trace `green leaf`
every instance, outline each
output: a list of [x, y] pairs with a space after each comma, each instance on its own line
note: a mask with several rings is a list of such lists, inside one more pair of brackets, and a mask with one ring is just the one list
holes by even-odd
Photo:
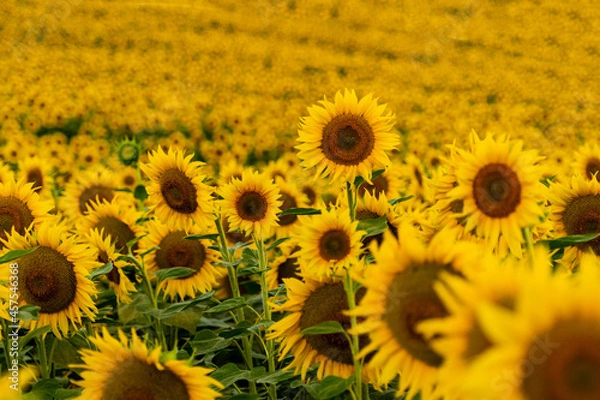
[[38, 318], [38, 313], [41, 307], [37, 306], [28, 304], [29, 305], [20, 306], [18, 312], [18, 319], [21, 321], [26, 322], [39, 319]]
[[142, 253], [141, 252], [140, 257], [144, 257], [148, 254], [156, 250], [160, 250], [160, 247], [158, 246], [153, 246], [149, 248]]
[[553, 250], [575, 245], [585, 243], [595, 239], [600, 236], [600, 233], [592, 233], [590, 234], [584, 234], [567, 236], [555, 239], [547, 240], [542, 240], [538, 242], [548, 245], [550, 250]]
[[[366, 182], [365, 178], [361, 176], [357, 176], [354, 181], [353, 185], [357, 188], [363, 183]], [[375, 179], [385, 172], [385, 169], [381, 169], [373, 172], [371, 178], [371, 182], [374, 178]]]
[[320, 382], [312, 383], [304, 386], [313, 397], [320, 400], [326, 400], [339, 395], [346, 391], [352, 384], [354, 380], [354, 376], [352, 376], [347, 379], [331, 375], [326, 377]]
[[184, 239], [191, 240], [198, 240], [207, 239], [215, 241], [219, 238], [219, 234], [192, 234], [184, 237]]
[[39, 379], [33, 386], [31, 390], [27, 395], [23, 396], [23, 399], [31, 400], [36, 399], [53, 399], [54, 394], [61, 386], [60, 382], [55, 379]]
[[543, 184], [547, 187], [550, 187], [550, 184], [555, 181], [556, 175], [555, 175], [544, 178], [540, 182]]
[[124, 304], [119, 306], [118, 311], [119, 321], [123, 324], [127, 324], [133, 321], [137, 318], [143, 319], [145, 317], [140, 314], [140, 309], [151, 309], [152, 307], [150, 299], [146, 294], [137, 292], [139, 293], [132, 295], [132, 302], [128, 304]]
[[83, 390], [83, 388], [70, 389], [65, 389], [59, 388], [54, 394], [54, 400], [66, 400], [78, 397], [80, 396]]
[[195, 351], [200, 355], [218, 351], [225, 348], [229, 346], [232, 340], [222, 338], [216, 335], [213, 331], [208, 329], [204, 329], [197, 333], [194, 337], [190, 342], [190, 344]]
[[290, 379], [295, 376], [294, 372], [289, 370], [284, 371], [280, 370], [272, 373], [267, 374], [256, 381], [257, 383], [266, 384], [276, 384]]
[[194, 306], [192, 307], [176, 313], [176, 314], [163, 319], [163, 322], [167, 325], [173, 326], [184, 329], [190, 333], [194, 333], [196, 329], [199, 324], [203, 314], [203, 308], [200, 306]]
[[253, 326], [253, 324], [247, 320], [243, 320], [235, 328], [227, 330], [221, 331], [218, 336], [228, 339], [238, 338], [246, 336], [250, 334], [249, 328]]
[[29, 254], [35, 251], [39, 247], [35, 247], [33, 248], [26, 249], [20, 250], [11, 250], [7, 252], [4, 256], [0, 257], [0, 264], [7, 263], [14, 260]]
[[107, 274], [112, 271], [113, 267], [113, 263], [112, 261], [108, 261], [105, 265], [94, 270], [88, 277], [91, 280], [98, 276]]
[[158, 281], [170, 280], [184, 278], [189, 276], [197, 272], [195, 269], [184, 267], [173, 267], [171, 268], [163, 269], [153, 272], [157, 277]]
[[408, 195], [410, 196], [406, 196], [398, 198], [391, 199], [388, 201], [392, 206], [402, 202], [404, 202], [413, 198], [415, 196], [413, 195]]
[[240, 370], [236, 365], [232, 363], [228, 363], [211, 374], [212, 378], [217, 380], [227, 387], [240, 380], [247, 380], [250, 376], [250, 371], [246, 370]]
[[21, 353], [23, 349], [26, 344], [30, 341], [51, 331], [51, 327], [50, 325], [46, 325], [35, 329], [30, 331], [26, 335], [19, 338], [19, 350]]
[[299, 334], [328, 334], [341, 333], [345, 332], [345, 331], [341, 324], [337, 321], [326, 321], [321, 323], [320, 323], [311, 327], [303, 329]]
[[246, 302], [244, 298], [240, 297], [233, 298], [227, 299], [218, 305], [206, 310], [206, 313], [220, 313], [229, 311], [245, 306]]
[[135, 199], [143, 201], [148, 198], [148, 194], [145, 187], [142, 185], [137, 185], [134, 190], [133, 193]]
[[312, 208], [290, 208], [285, 210], [278, 214], [279, 217], [289, 215], [316, 215], [321, 214], [321, 210]]
[[55, 342], [54, 362], [58, 365], [64, 367], [68, 367], [68, 365], [73, 364], [80, 363], [81, 359], [77, 351], [73, 345], [67, 340], [63, 340], [53, 339], [57, 341]]
[[139, 236], [132, 239], [126, 243], [126, 246], [128, 250], [131, 250], [132, 247], [143, 238], [149, 234], [147, 233], [144, 234]]
[[289, 237], [285, 237], [277, 239], [275, 242], [274, 242], [269, 245], [266, 249], [266, 251], [270, 251], [289, 239]]
[[380, 217], [372, 219], [368, 219], [360, 221], [357, 228], [359, 230], [366, 231], [366, 233], [362, 239], [372, 236], [377, 235], [383, 232], [388, 228], [387, 218], [385, 215]]

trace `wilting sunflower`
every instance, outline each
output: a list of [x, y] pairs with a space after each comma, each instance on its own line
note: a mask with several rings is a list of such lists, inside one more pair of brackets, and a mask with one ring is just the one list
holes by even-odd
[[93, 320], [96, 307], [92, 299], [96, 292], [94, 283], [87, 278], [89, 271], [98, 266], [94, 252], [86, 246], [76, 243], [76, 237], [67, 235], [67, 226], [44, 222], [37, 228], [34, 236], [29, 232], [24, 235], [14, 232], [4, 241], [8, 250], [38, 248], [32, 252], [14, 261], [19, 264], [18, 274], [19, 302], [21, 306], [27, 304], [39, 306], [39, 319], [24, 323], [29, 329], [49, 325], [57, 337], [61, 337], [61, 333], [68, 334], [70, 322], [74, 328], [81, 323], [82, 314]]
[[118, 331], [119, 340], [112, 337], [104, 327], [101, 335], [89, 338], [98, 350], [84, 349], [80, 351], [84, 365], [70, 365], [71, 368], [83, 368], [82, 381], [73, 382], [84, 388], [79, 399], [92, 400], [166, 399], [175, 400], [200, 400], [213, 399], [220, 396], [216, 389], [224, 388], [221, 383], [208, 376], [211, 371], [206, 368], [190, 365], [187, 361], [171, 359], [167, 361], [161, 361], [162, 352], [160, 347], [154, 348], [151, 352], [132, 329], [131, 340], [122, 331]]
[[266, 238], [279, 221], [277, 215], [281, 210], [280, 193], [272, 180], [268, 180], [265, 175], [247, 171], [243, 173], [241, 180], [233, 178], [231, 183], [222, 187], [219, 192], [223, 198], [221, 202], [221, 213], [227, 217], [230, 229], [239, 229], [247, 234], [255, 233]]
[[[349, 343], [343, 334], [306, 335], [299, 333], [305, 329], [327, 321], [337, 321], [347, 330], [350, 326], [350, 318], [344, 314], [348, 307], [348, 298], [342, 282], [329, 276], [322, 281], [318, 281], [305, 277], [302, 281], [294, 278], [284, 279], [287, 290], [288, 301], [281, 305], [273, 305], [275, 311], [285, 311], [289, 313], [285, 317], [271, 326], [271, 332], [267, 337], [281, 342], [279, 359], [282, 359], [291, 352], [295, 358], [286, 368], [301, 374], [301, 378], [305, 381], [308, 368], [318, 364], [317, 379], [332, 375], [346, 378], [354, 374], [354, 360]], [[369, 343], [368, 335], [360, 335], [359, 343], [362, 349]], [[365, 378], [374, 380], [375, 376], [370, 368], [365, 368]], [[364, 289], [360, 288], [355, 295], [357, 303], [364, 295]]]
[[191, 161], [193, 155], [185, 156], [183, 151], [170, 148], [166, 154], [160, 146], [156, 151], [149, 154], [147, 163], [139, 164], [142, 171], [149, 177], [151, 182], [147, 189], [151, 208], [161, 222], [178, 229], [185, 229], [195, 223], [202, 226], [213, 221], [213, 202], [211, 196], [212, 188], [204, 183], [205, 176], [202, 171], [204, 164], [196, 161]]
[[6, 239], [13, 228], [19, 235], [24, 235], [29, 228], [33, 225], [38, 225], [43, 221], [51, 217], [49, 212], [53, 207], [51, 202], [41, 200], [38, 194], [33, 190], [32, 183], [27, 182], [23, 179], [16, 181], [11, 177], [4, 182], [0, 184], [0, 239]]
[[299, 254], [303, 274], [318, 279], [332, 274], [343, 268], [348, 268], [357, 261], [361, 251], [361, 244], [360, 239], [365, 232], [357, 229], [359, 221], [352, 222], [346, 209], [334, 209], [328, 211], [323, 209], [322, 214], [305, 219], [296, 234], [294, 238], [301, 247]]
[[370, 366], [381, 368], [381, 381], [386, 382], [401, 374], [398, 396], [408, 389], [407, 398], [411, 398], [420, 391], [423, 399], [435, 399], [437, 391], [436, 386], [438, 371], [443, 361], [442, 356], [435, 351], [428, 340], [417, 331], [418, 323], [428, 319], [448, 316], [448, 311], [435, 291], [433, 286], [443, 272], [458, 275], [468, 275], [468, 271], [476, 264], [470, 259], [478, 247], [471, 243], [454, 241], [454, 232], [444, 231], [437, 234], [427, 247], [420, 241], [414, 238], [411, 227], [401, 225], [402, 245], [388, 232], [379, 248], [372, 247], [375, 263], [366, 270], [364, 278], [360, 279], [367, 290], [366, 294], [352, 314], [367, 319], [358, 325], [354, 333], [361, 334], [369, 334], [371, 343], [361, 351], [361, 357], [376, 351], [370, 362]]
[[[94, 229], [102, 233], [103, 237], [111, 237], [110, 242], [115, 244], [115, 250], [124, 254], [127, 254], [127, 243], [137, 237], [141, 232], [141, 228], [136, 225], [136, 221], [141, 217], [141, 213], [130, 207], [126, 207], [114, 199], [111, 201], [91, 202], [88, 208], [88, 214], [79, 220], [77, 224], [77, 230], [80, 235], [85, 235]], [[137, 248], [137, 242], [131, 247], [134, 252]]]
[[600, 302], [600, 266], [596, 257], [586, 254], [582, 259], [582, 271], [569, 280], [559, 275], [540, 281], [531, 281], [526, 290], [522, 290], [517, 300], [518, 308], [512, 312], [503, 307], [488, 303], [480, 303], [477, 307], [477, 314], [483, 331], [490, 339], [493, 345], [484, 356], [478, 358], [472, 367], [472, 373], [467, 382], [469, 392], [467, 398], [484, 398], [492, 400], [509, 399], [513, 400], [580, 399], [600, 399], [600, 310], [597, 306]]
[[512, 142], [505, 137], [494, 138], [488, 135], [483, 141], [473, 131], [470, 137], [471, 151], [456, 150], [455, 157], [451, 160], [455, 167], [457, 186], [447, 194], [451, 201], [460, 200], [464, 203], [461, 217], [465, 217], [465, 230], [470, 231], [475, 230], [478, 236], [483, 237], [492, 248], [498, 248], [499, 237], [503, 237], [512, 253], [518, 256], [522, 254], [521, 244], [523, 241], [522, 228], [536, 226], [543, 218], [544, 214], [542, 206], [546, 187], [539, 182], [540, 176], [536, 165], [541, 159], [535, 151], [523, 151], [521, 141]]
[[131, 298], [129, 293], [138, 291], [123, 271], [123, 267], [128, 263], [117, 259], [121, 253], [115, 250], [115, 242], [111, 243], [112, 236], [104, 234], [104, 227], [100, 230], [94, 228], [83, 236], [85, 240], [97, 254], [96, 259], [102, 266], [111, 261], [113, 264], [113, 269], [108, 273], [104, 275], [110, 286], [113, 289], [118, 301], [127, 304], [131, 302]]
[[[549, 219], [554, 222], [554, 228], [556, 236], [583, 234], [600, 233], [600, 184], [597, 179], [589, 180], [579, 175], [571, 178], [567, 184], [557, 183], [551, 184], [548, 196], [551, 203]], [[583, 251], [592, 250], [596, 255], [600, 255], [600, 237], [587, 242], [566, 248], [561, 262], [569, 269], [576, 267]]]
[[218, 260], [218, 253], [209, 248], [210, 242], [206, 240], [189, 240], [184, 238], [189, 234], [198, 233], [205, 233], [198, 226], [193, 226], [187, 231], [173, 229], [158, 221], [151, 221], [146, 224], [149, 234], [140, 241], [140, 253], [146, 252], [155, 246], [159, 247], [145, 256], [146, 266], [149, 272], [176, 267], [187, 267], [197, 271], [189, 276], [181, 278], [162, 281], [159, 286], [171, 298], [178, 296], [182, 299], [187, 296], [192, 297], [211, 290], [217, 283], [217, 278], [223, 274], [212, 264]]
[[384, 169], [391, 163], [386, 152], [394, 149], [400, 144], [399, 135], [392, 131], [395, 119], [392, 113], [385, 113], [386, 105], [379, 105], [370, 93], [359, 101], [354, 91], [345, 89], [343, 96], [340, 91], [336, 93], [333, 104], [326, 99], [319, 102], [322, 107], [316, 105], [308, 108], [310, 116], [301, 118], [298, 141], [300, 144], [296, 146], [302, 167], [310, 168], [315, 167], [317, 177], [332, 176], [334, 181], [340, 179], [352, 182], [357, 175], [362, 176], [370, 182], [372, 174], [375, 170]]
[[573, 157], [573, 161], [572, 166], [573, 170], [576, 175], [581, 175], [587, 179], [590, 180], [600, 172], [600, 146], [596, 143], [591, 144], [587, 144], [580, 147]]

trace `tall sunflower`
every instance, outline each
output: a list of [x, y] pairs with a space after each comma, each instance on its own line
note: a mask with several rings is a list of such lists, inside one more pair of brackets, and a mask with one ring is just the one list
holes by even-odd
[[172, 228], [158, 221], [147, 222], [148, 236], [141, 239], [139, 253], [148, 252], [153, 247], [159, 247], [145, 256], [146, 268], [151, 272], [176, 267], [187, 267], [197, 271], [186, 277], [162, 281], [158, 287], [173, 299], [177, 296], [183, 300], [186, 296], [192, 297], [211, 290], [217, 285], [217, 279], [223, 274], [212, 264], [218, 260], [218, 253], [210, 248], [210, 242], [206, 240], [188, 240], [184, 238], [189, 234], [196, 233], [204, 233], [199, 227], [193, 226], [187, 231]]
[[471, 243], [454, 241], [454, 232], [442, 231], [433, 238], [428, 246], [413, 236], [411, 227], [401, 225], [402, 244], [388, 233], [379, 249], [372, 246], [375, 263], [365, 271], [365, 277], [360, 279], [367, 290], [366, 294], [352, 314], [365, 319], [353, 332], [359, 334], [369, 334], [371, 343], [362, 350], [361, 357], [375, 351], [369, 364], [381, 369], [381, 380], [386, 383], [399, 374], [401, 376], [398, 395], [408, 390], [407, 398], [411, 398], [420, 392], [423, 399], [434, 399], [439, 393], [436, 387], [437, 377], [443, 358], [432, 348], [431, 344], [417, 329], [418, 324], [428, 319], [448, 316], [448, 311], [434, 289], [434, 285], [442, 273], [468, 276], [473, 267], [472, 255], [476, 253], [477, 247]]
[[300, 246], [299, 256], [303, 274], [318, 279], [332, 274], [342, 268], [348, 268], [357, 261], [361, 251], [361, 244], [360, 240], [364, 231], [358, 231], [358, 221], [352, 222], [347, 210], [339, 210], [334, 208], [329, 211], [323, 209], [322, 214], [313, 216], [302, 223], [294, 238]]
[[204, 183], [205, 176], [202, 170], [204, 164], [196, 161], [191, 161], [193, 155], [185, 156], [183, 151], [169, 148], [166, 154], [159, 146], [156, 151], [149, 154], [147, 163], [139, 164], [142, 171], [149, 177], [151, 182], [147, 189], [151, 206], [158, 219], [164, 223], [178, 229], [185, 229], [194, 223], [202, 226], [213, 221], [213, 213], [212, 188]]
[[231, 229], [239, 229], [247, 234], [255, 233], [266, 238], [279, 221], [277, 214], [281, 211], [280, 207], [282, 203], [279, 191], [276, 185], [261, 173], [245, 171], [240, 179], [232, 179], [230, 184], [224, 186], [220, 189], [220, 193], [223, 198], [221, 202], [221, 211], [227, 218]]
[[325, 99], [319, 102], [322, 106], [313, 106], [308, 109], [310, 116], [301, 118], [298, 141], [300, 144], [296, 146], [302, 167], [316, 168], [316, 176], [321, 177], [332, 176], [333, 180], [342, 179], [351, 183], [358, 174], [370, 182], [372, 174], [375, 170], [384, 169], [391, 163], [386, 152], [394, 149], [400, 144], [399, 135], [392, 130], [396, 118], [390, 112], [385, 113], [386, 105], [379, 105], [370, 93], [359, 101], [354, 91], [346, 89], [343, 95], [340, 90], [336, 94], [333, 103]]
[[66, 226], [44, 222], [36, 229], [35, 236], [28, 232], [23, 236], [15, 231], [4, 241], [8, 250], [27, 249], [38, 247], [33, 252], [19, 258], [15, 261], [19, 266], [18, 273], [19, 305], [31, 304], [40, 307], [38, 319], [23, 324], [31, 329], [42, 326], [50, 325], [56, 336], [60, 338], [62, 333], [68, 334], [70, 324], [74, 327], [81, 323], [83, 314], [93, 321], [96, 308], [92, 298], [96, 293], [94, 283], [87, 278], [89, 271], [98, 266], [94, 252], [85, 245], [77, 244], [74, 236], [68, 235]]
[[490, 246], [498, 248], [499, 237], [503, 237], [512, 253], [518, 256], [522, 254], [521, 244], [524, 240], [521, 229], [525, 227], [531, 227], [541, 222], [544, 216], [542, 205], [546, 187], [539, 182], [540, 176], [536, 165], [541, 159], [536, 152], [523, 150], [521, 141], [511, 142], [505, 136], [497, 139], [489, 135], [482, 141], [476, 133], [472, 132], [470, 138], [471, 148], [469, 152], [458, 148], [452, 161], [455, 167], [457, 186], [448, 193], [449, 201], [462, 201], [463, 205], [461, 217], [465, 217], [465, 230], [470, 231], [474, 230], [477, 235], [485, 239]]
[[162, 352], [160, 347], [154, 348], [151, 352], [132, 329], [131, 340], [122, 331], [118, 332], [118, 340], [113, 338], [104, 327], [101, 335], [89, 338], [98, 350], [85, 349], [80, 351], [83, 364], [70, 366], [74, 368], [81, 368], [85, 371], [81, 373], [83, 380], [74, 382], [84, 388], [79, 399], [94, 400], [162, 399], [181, 400], [205, 400], [214, 399], [220, 396], [216, 389], [222, 388], [223, 384], [208, 376], [210, 369], [196, 366], [192, 368], [187, 361], [170, 359], [166, 361], [161, 361]]

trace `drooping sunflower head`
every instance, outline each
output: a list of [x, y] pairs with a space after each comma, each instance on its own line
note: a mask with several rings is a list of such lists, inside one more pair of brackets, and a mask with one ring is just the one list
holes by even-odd
[[29, 323], [31, 329], [40, 326], [50, 325], [56, 336], [68, 333], [70, 324], [74, 326], [82, 322], [82, 314], [93, 320], [96, 307], [91, 298], [96, 292], [93, 282], [87, 278], [89, 271], [98, 266], [93, 251], [86, 246], [78, 244], [73, 236], [66, 235], [67, 226], [43, 222], [36, 231], [35, 237], [30, 233], [21, 235], [14, 231], [7, 237], [6, 246], [8, 250], [37, 248], [34, 251], [19, 258], [15, 261], [19, 266], [18, 273], [19, 301], [21, 305], [28, 304], [39, 306], [39, 319]]
[[211, 197], [212, 189], [204, 183], [205, 176], [202, 171], [203, 163], [191, 160], [193, 155], [185, 156], [183, 151], [170, 148], [166, 154], [159, 146], [156, 151], [152, 152], [148, 157], [148, 162], [140, 164], [142, 171], [150, 178], [150, 184], [147, 189], [151, 208], [159, 220], [169, 225], [180, 229], [184, 229], [195, 223], [199, 225], [204, 225], [213, 221], [213, 202]]
[[222, 187], [219, 192], [223, 198], [221, 205], [221, 211], [227, 218], [231, 229], [238, 229], [247, 234], [255, 233], [266, 238], [279, 221], [277, 215], [281, 210], [282, 201], [280, 199], [281, 195], [276, 185], [262, 174], [247, 171], [243, 173], [241, 180], [233, 178], [231, 183]]
[[473, 132], [471, 136], [471, 151], [457, 149], [454, 157], [451, 161], [454, 165], [457, 182], [457, 186], [448, 193], [449, 201], [462, 201], [462, 212], [461, 217], [465, 217], [465, 230], [470, 231], [475, 230], [477, 235], [487, 240], [490, 246], [497, 249], [499, 237], [503, 236], [513, 254], [520, 256], [522, 252], [521, 245], [523, 237], [520, 229], [534, 226], [542, 220], [544, 215], [542, 205], [546, 191], [544, 186], [539, 182], [540, 176], [537, 164], [540, 159], [535, 151], [522, 151], [522, 141], [513, 142], [504, 137], [495, 138], [489, 134], [483, 141]]
[[151, 352], [132, 329], [131, 340], [122, 331], [118, 332], [118, 340], [113, 338], [104, 327], [102, 334], [90, 339], [98, 350], [81, 350], [83, 365], [71, 365], [72, 368], [81, 368], [85, 371], [81, 373], [83, 380], [75, 383], [84, 388], [80, 398], [88, 400], [112, 399], [116, 400], [147, 399], [196, 400], [214, 399], [220, 396], [216, 389], [224, 387], [219, 382], [209, 377], [210, 370], [202, 367], [193, 367], [183, 360], [172, 360], [161, 362], [161, 347], [156, 347]]
[[297, 149], [302, 166], [308, 168], [315, 167], [317, 176], [332, 176], [333, 180], [341, 179], [351, 183], [358, 174], [369, 180], [375, 170], [384, 169], [391, 163], [386, 152], [395, 149], [399, 143], [399, 136], [392, 131], [395, 119], [391, 113], [385, 113], [386, 105], [378, 105], [371, 93], [359, 101], [355, 93], [346, 89], [343, 95], [340, 91], [335, 95], [334, 104], [326, 99], [319, 102], [322, 106], [313, 106], [308, 109], [310, 116], [301, 119]]

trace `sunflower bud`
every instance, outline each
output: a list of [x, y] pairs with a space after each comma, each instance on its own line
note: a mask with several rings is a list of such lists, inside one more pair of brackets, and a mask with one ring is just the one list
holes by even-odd
[[135, 165], [138, 161], [139, 157], [141, 153], [141, 147], [139, 143], [135, 140], [124, 139], [117, 144], [117, 153], [119, 161], [124, 165], [127, 166]]

